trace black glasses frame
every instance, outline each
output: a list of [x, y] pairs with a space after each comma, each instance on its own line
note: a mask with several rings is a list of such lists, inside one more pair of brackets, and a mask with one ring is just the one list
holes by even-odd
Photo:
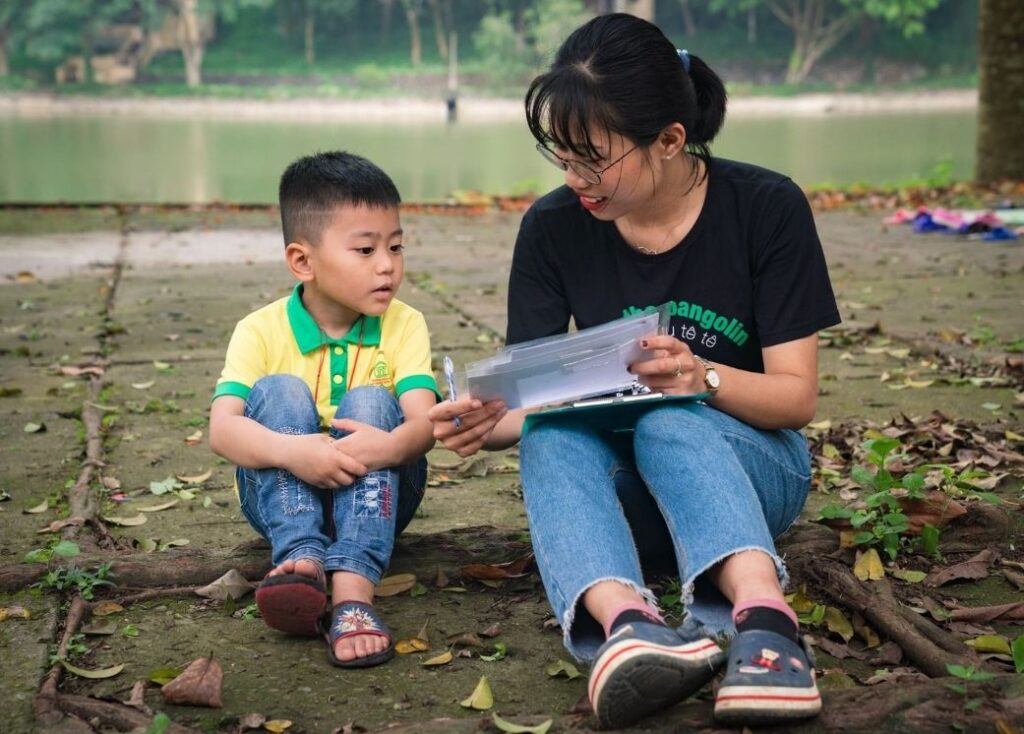
[[571, 169], [578, 176], [593, 185], [599, 185], [603, 174], [623, 160], [628, 155], [640, 146], [635, 145], [602, 169], [597, 170], [581, 161], [563, 158], [557, 154], [543, 143], [537, 143], [535, 147], [540, 154], [549, 162], [563, 171]]

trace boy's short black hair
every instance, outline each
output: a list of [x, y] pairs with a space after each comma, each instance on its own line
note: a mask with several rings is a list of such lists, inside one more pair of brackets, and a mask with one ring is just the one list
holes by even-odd
[[329, 225], [337, 207], [347, 205], [363, 205], [374, 208], [397, 207], [401, 201], [399, 193], [391, 178], [377, 166], [365, 158], [343, 151], [328, 151], [303, 157], [291, 163], [281, 176], [279, 188], [279, 201], [285, 245], [298, 240], [318, 245], [323, 231]]

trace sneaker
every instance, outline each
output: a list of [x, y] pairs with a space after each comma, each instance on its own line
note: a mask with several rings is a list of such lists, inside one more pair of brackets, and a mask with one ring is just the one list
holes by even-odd
[[706, 638], [686, 643], [672, 628], [652, 623], [636, 622], [620, 626], [599, 649], [591, 671], [588, 690], [592, 708], [604, 728], [619, 728], [628, 726], [647, 715], [680, 702], [704, 686], [712, 678], [725, 659], [725, 654], [715, 642]]
[[813, 716], [820, 712], [822, 701], [815, 682], [812, 653], [802, 636], [799, 645], [786, 637], [766, 630], [750, 630], [737, 634], [730, 646], [726, 671], [716, 696], [714, 712], [716, 720], [723, 723], [749, 725], [783, 723]]

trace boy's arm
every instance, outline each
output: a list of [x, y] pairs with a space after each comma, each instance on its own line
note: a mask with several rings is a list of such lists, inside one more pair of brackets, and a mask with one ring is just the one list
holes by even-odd
[[432, 422], [427, 417], [427, 412], [436, 402], [436, 395], [432, 390], [416, 388], [406, 391], [398, 399], [405, 418], [403, 423], [390, 432], [384, 431], [360, 422], [349, 419], [335, 419], [331, 425], [339, 430], [350, 431], [349, 435], [337, 441], [338, 448], [357, 460], [371, 471], [384, 468], [403, 466], [424, 456], [434, 445]]
[[240, 397], [223, 395], [214, 400], [210, 412], [210, 446], [214, 452], [240, 467], [258, 469], [274, 467], [284, 469], [306, 482], [318, 487], [329, 488], [350, 484], [367, 472], [367, 467], [350, 455], [337, 449], [333, 440], [325, 434], [289, 435], [275, 432], [244, 416], [245, 403]]

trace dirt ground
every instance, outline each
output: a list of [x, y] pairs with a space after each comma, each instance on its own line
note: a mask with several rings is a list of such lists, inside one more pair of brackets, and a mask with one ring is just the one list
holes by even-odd
[[[597, 722], [584, 710], [585, 676], [551, 675], [569, 662], [535, 571], [508, 580], [480, 582], [463, 569], [468, 564], [497, 564], [529, 554], [529, 538], [520, 498], [515, 450], [463, 462], [443, 448], [431, 452], [431, 481], [421, 512], [399, 540], [389, 574], [414, 574], [418, 585], [377, 604], [399, 639], [414, 638], [425, 626], [429, 649], [366, 671], [341, 671], [328, 665], [322, 641], [286, 638], [268, 630], [254, 613], [251, 594], [231, 603], [197, 597], [189, 589], [127, 604], [107, 617], [96, 615], [71, 638], [66, 659], [85, 671], [125, 667], [99, 680], [65, 671], [59, 694], [68, 702], [64, 715], [40, 715], [37, 693], [61, 641], [71, 597], [24, 563], [26, 553], [73, 537], [84, 553], [72, 562], [96, 580], [95, 569], [106, 560], [115, 564], [114, 587], [96, 587], [94, 600], [123, 600], [147, 587], [196, 587], [237, 566], [253, 579], [265, 571], [266, 553], [240, 514], [230, 485], [232, 468], [208, 450], [206, 434], [209, 397], [234, 323], [253, 308], [286, 294], [290, 288], [275, 220], [265, 212], [0, 212], [0, 732], [116, 730], [107, 711], [88, 707], [94, 701], [128, 701], [136, 681], [147, 681], [160, 668], [180, 668], [211, 653], [224, 670], [222, 708], [175, 706], [164, 703], [156, 684], [144, 688], [144, 707], [200, 731], [239, 731], [248, 714], [292, 722], [288, 732], [380, 731], [494, 731], [491, 712], [524, 725], [555, 719], [552, 731], [589, 731]], [[820, 355], [821, 396], [811, 437], [820, 439], [843, 426], [855, 433], [905, 417], [916, 422], [939, 410], [948, 419], [1004, 438], [1008, 451], [1021, 452], [1024, 431], [1021, 374], [1012, 361], [1024, 349], [1024, 246], [884, 228], [876, 214], [822, 212], [817, 219], [843, 317], [842, 328], [824, 336]], [[505, 280], [519, 214], [492, 212], [478, 216], [407, 214], [407, 275], [399, 297], [424, 312], [432, 332], [436, 369], [442, 353], [460, 364], [492, 354], [504, 331]], [[879, 669], [906, 670], [906, 665], [839, 658], [819, 649], [818, 672], [822, 675], [826, 713], [793, 731], [996, 731], [996, 725], [1024, 727], [1024, 676], [998, 675], [994, 682], [967, 682], [980, 701], [971, 708], [942, 681], [894, 676], [877, 686], [864, 685]], [[1001, 528], [982, 545], [1021, 562], [1021, 466], [1007, 470], [995, 490], [1005, 503]], [[710, 697], [707, 693], [638, 725], [635, 731], [713, 731]], [[944, 595], [972, 605], [1019, 602], [1021, 591], [999, 575], [943, 588]], [[66, 499], [83, 477], [109, 538], [95, 529], [50, 526], [74, 515]], [[485, 675], [495, 695], [490, 711], [475, 711], [459, 705]], [[837, 497], [817, 491], [805, 510], [805, 521]], [[469, 656], [456, 655], [451, 663], [427, 667], [423, 662], [446, 651], [469, 650]], [[862, 707], [889, 706], [868, 724], [848, 713]], [[1012, 639], [1021, 637], [1013, 620], [993, 622], [993, 632]], [[89, 415], [98, 419], [98, 440], [89, 447]], [[29, 568], [42, 589], [17, 582]], [[82, 719], [65, 713], [83, 700]], [[145, 518], [141, 524], [117, 525], [117, 520]], [[672, 581], [654, 579], [667, 594]]]

